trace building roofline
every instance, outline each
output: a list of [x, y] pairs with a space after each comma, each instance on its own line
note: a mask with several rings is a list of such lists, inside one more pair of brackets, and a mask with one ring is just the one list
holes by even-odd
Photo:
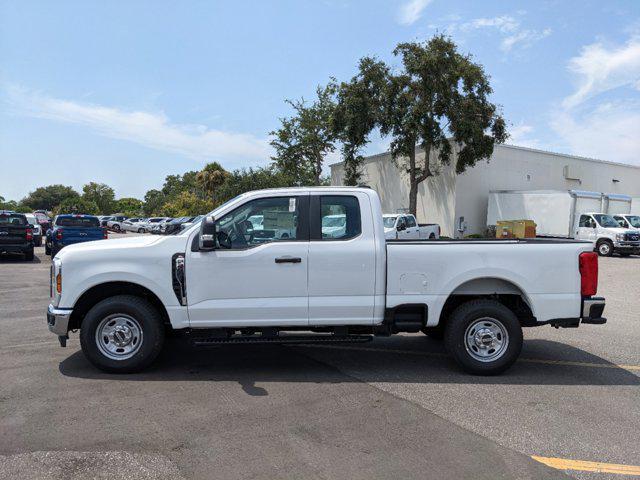
[[[619, 166], [624, 167], [628, 167], [636, 169], [640, 169], [640, 165], [635, 165], [626, 163], [604, 160], [600, 159], [569, 154], [534, 148], [509, 144], [500, 144], [495, 146], [498, 148], [508, 148], [536, 153], [538, 153], [560, 157], [575, 159], [596, 163]], [[390, 151], [387, 151], [365, 157], [363, 161], [367, 162], [372, 161], [380, 157], [390, 155]], [[345, 164], [341, 161], [328, 165], [331, 167]], [[416, 150], [421, 151], [421, 147], [417, 147]]]

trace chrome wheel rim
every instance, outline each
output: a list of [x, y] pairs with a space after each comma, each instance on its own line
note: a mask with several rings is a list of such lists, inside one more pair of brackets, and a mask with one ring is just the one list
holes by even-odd
[[610, 249], [609, 245], [606, 243], [602, 243], [599, 248], [601, 255], [606, 255], [609, 253]]
[[471, 357], [481, 362], [492, 362], [502, 357], [506, 351], [509, 343], [509, 339], [507, 330], [499, 320], [489, 317], [485, 317], [474, 320], [468, 327], [465, 332], [465, 348]]
[[117, 313], [108, 316], [101, 321], [96, 330], [95, 341], [101, 353], [107, 357], [114, 360], [125, 360], [130, 358], [136, 354], [141, 347], [143, 340], [143, 334], [141, 326], [135, 318], [125, 314]]

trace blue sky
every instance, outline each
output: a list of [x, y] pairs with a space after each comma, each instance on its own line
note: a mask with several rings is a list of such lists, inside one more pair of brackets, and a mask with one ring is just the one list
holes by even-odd
[[[399, 41], [424, 40], [438, 32], [450, 34], [464, 52], [472, 53], [492, 77], [494, 101], [502, 105], [512, 133], [510, 143], [640, 165], [640, 1], [460, 1], [452, 0], [350, 1], [346, 0], [225, 2], [205, 1], [10, 1], [0, 0], [0, 196], [17, 200], [41, 184], [62, 183], [79, 188], [90, 180], [109, 183], [119, 196], [142, 196], [149, 188], [158, 188], [166, 175], [198, 168], [214, 159], [230, 169], [269, 163], [268, 131], [278, 127], [278, 118], [289, 113], [283, 99], [312, 96], [315, 86], [331, 77], [350, 79], [360, 56], [375, 55], [397, 66], [391, 51]], [[375, 137], [367, 152], [376, 153], [386, 148], [386, 141]]]

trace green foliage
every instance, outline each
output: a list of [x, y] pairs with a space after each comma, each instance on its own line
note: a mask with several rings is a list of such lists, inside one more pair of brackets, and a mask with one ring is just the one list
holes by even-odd
[[196, 174], [196, 180], [200, 188], [206, 195], [215, 204], [219, 195], [219, 189], [229, 177], [229, 173], [217, 162], [213, 162], [207, 164], [201, 171]]
[[160, 215], [162, 207], [167, 201], [165, 194], [159, 190], [153, 189], [148, 191], [145, 195], [144, 200], [143, 210], [145, 215], [149, 216]]
[[143, 202], [139, 199], [128, 197], [118, 199], [115, 203], [114, 208], [116, 213], [122, 214], [128, 216], [138, 216], [142, 214], [143, 210]]
[[99, 209], [96, 203], [78, 195], [77, 196], [64, 199], [53, 211], [57, 214], [86, 214], [95, 215], [99, 213]]
[[162, 208], [164, 214], [171, 217], [192, 216], [209, 213], [214, 207], [212, 201], [202, 199], [187, 190], [180, 193], [173, 199], [165, 204]]
[[169, 175], [165, 178], [165, 182], [161, 190], [167, 199], [170, 199], [175, 197], [182, 192], [187, 191], [196, 194], [200, 192], [196, 177], [198, 172], [194, 171], [189, 171], [181, 175]]
[[226, 201], [248, 191], [262, 189], [294, 186], [290, 176], [273, 167], [265, 168], [253, 168], [236, 170], [230, 173], [225, 182], [219, 189], [218, 201], [222, 202]]
[[341, 151], [344, 163], [346, 185], [358, 185], [361, 175], [361, 168], [364, 158], [359, 152], [369, 141], [369, 135], [380, 123], [382, 116], [382, 110], [384, 86], [388, 79], [388, 67], [383, 63], [371, 58], [362, 58], [359, 63], [359, 73], [348, 82], [340, 83], [337, 94], [337, 103], [333, 118], [333, 128], [336, 136], [342, 143]]
[[[507, 137], [504, 120], [495, 105], [488, 100], [492, 90], [482, 66], [473, 62], [470, 56], [460, 55], [454, 42], [441, 34], [424, 43], [400, 43], [394, 51], [394, 55], [401, 56], [403, 70], [395, 74], [390, 74], [381, 94], [383, 99], [382, 134], [391, 136], [391, 155], [400, 168], [409, 174], [410, 192], [409, 211], [416, 215], [418, 185], [428, 178], [438, 174], [442, 165], [448, 165], [452, 160], [454, 147], [457, 151], [456, 173], [460, 174], [479, 161], [491, 157], [495, 143], [503, 143]], [[421, 147], [426, 154], [423, 160], [416, 159], [416, 147]]]
[[17, 204], [12, 210], [14, 210], [19, 213], [30, 213], [34, 210], [29, 207], [29, 206], [21, 204]]
[[273, 138], [270, 143], [275, 150], [275, 154], [272, 158], [274, 166], [283, 173], [290, 177], [290, 182], [294, 185], [320, 185], [323, 167], [326, 156], [335, 150], [336, 137], [332, 124], [333, 113], [335, 108], [335, 99], [336, 85], [332, 82], [324, 87], [317, 87], [316, 92], [317, 97], [310, 106], [304, 99], [285, 101], [294, 109], [294, 116], [280, 119], [281, 123], [280, 129], [269, 133]]
[[103, 183], [91, 182], [83, 186], [83, 198], [96, 204], [98, 208], [98, 212], [102, 214], [110, 214], [113, 210], [115, 202], [115, 192], [111, 187]]
[[20, 203], [27, 205], [34, 210], [42, 209], [51, 211], [66, 199], [79, 197], [79, 194], [71, 187], [58, 184], [38, 188], [34, 191], [29, 193]]

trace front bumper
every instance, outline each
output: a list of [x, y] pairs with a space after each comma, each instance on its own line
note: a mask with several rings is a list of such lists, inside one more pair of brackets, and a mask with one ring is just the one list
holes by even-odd
[[49, 330], [56, 335], [66, 337], [68, 333], [68, 328], [70, 317], [72, 313], [72, 309], [59, 309], [50, 304], [48, 307], [47, 316], [47, 322]]

